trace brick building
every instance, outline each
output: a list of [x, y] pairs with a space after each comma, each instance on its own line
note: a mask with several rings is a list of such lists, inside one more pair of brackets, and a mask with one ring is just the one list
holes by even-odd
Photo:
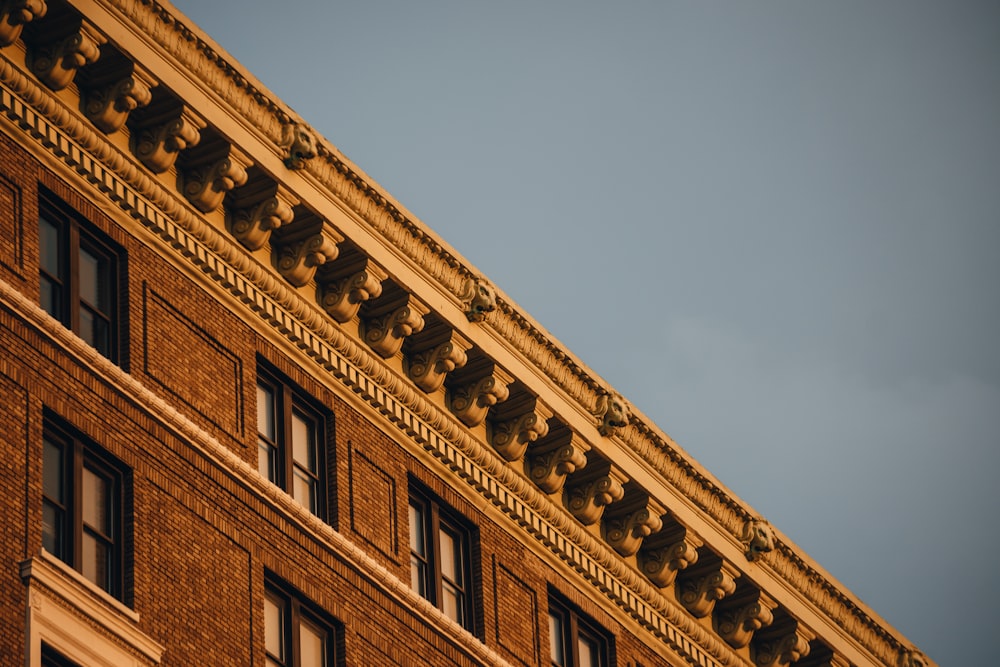
[[0, 429], [0, 551], [0, 662], [4, 665], [618, 665], [929, 666], [916, 649], [694, 461], [508, 299], [173, 8], [145, 0], [0, 1]]

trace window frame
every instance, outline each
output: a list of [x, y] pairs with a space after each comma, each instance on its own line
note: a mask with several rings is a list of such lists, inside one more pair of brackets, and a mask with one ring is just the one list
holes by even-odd
[[[341, 644], [340, 625], [332, 618], [292, 587], [269, 573], [265, 576], [264, 597], [264, 658], [266, 667], [302, 667], [301, 643], [301, 625], [307, 624], [323, 633], [323, 667], [335, 667], [339, 664], [338, 649]], [[278, 609], [281, 624], [280, 637], [283, 652], [288, 652], [284, 657], [276, 657], [269, 651], [267, 624], [268, 620], [267, 605], [269, 601]]]
[[[472, 633], [476, 633], [479, 616], [478, 602], [480, 598], [476, 589], [478, 532], [477, 527], [428, 490], [411, 480], [408, 501], [408, 514], [411, 580], [411, 588], [448, 616]], [[443, 554], [441, 540], [442, 532], [450, 535], [456, 551], [451, 557], [457, 568], [460, 581], [455, 581], [445, 576], [442, 567]], [[457, 618], [447, 612], [444, 603], [446, 586], [454, 587], [460, 606]], [[415, 551], [414, 539], [416, 535], [413, 527], [414, 508], [419, 521], [420, 534], [423, 538], [422, 553]], [[418, 578], [415, 568], [419, 565], [423, 566], [419, 576], [420, 587], [416, 586]]]
[[[47, 415], [43, 424], [42, 443], [42, 538], [44, 547], [46, 540], [46, 507], [54, 507], [63, 519], [53, 529], [53, 536], [60, 543], [50, 553], [117, 600], [128, 603], [126, 598], [131, 570], [125, 543], [131, 538], [130, 472], [125, 465], [92, 441], [65, 424]], [[99, 529], [88, 522], [84, 515], [84, 474], [86, 470], [110, 483], [104, 508], [111, 528], [102, 534]], [[85, 573], [84, 543], [88, 536], [96, 542], [104, 544], [108, 555], [104, 573], [106, 584], [94, 579]], [[47, 450], [50, 445], [56, 447], [60, 453], [57, 490], [48, 485], [47, 464]], [[58, 491], [64, 500], [52, 497], [52, 491]]]
[[[549, 655], [548, 664], [554, 667], [611, 667], [613, 663], [613, 637], [608, 631], [576, 607], [551, 591], [548, 598], [549, 640]], [[579, 646], [581, 638], [590, 639], [596, 647], [597, 665], [585, 665], [580, 662]], [[553, 631], [553, 618], [559, 618], [562, 633], [557, 637]], [[562, 650], [563, 662], [557, 662], [553, 652], [557, 645]]]
[[[258, 363], [256, 384], [257, 392], [257, 424], [258, 470], [267, 479], [278, 486], [317, 517], [328, 521], [330, 489], [328, 477], [328, 454], [331, 412], [300, 388], [278, 372]], [[296, 416], [312, 427], [311, 433], [314, 462], [313, 471], [299, 464], [295, 459], [294, 424]], [[261, 432], [261, 388], [269, 391], [272, 398], [271, 418], [275, 434], [274, 438]], [[314, 483], [315, 495], [313, 501], [314, 507], [310, 507], [296, 497], [295, 486], [298, 471]], [[274, 476], [260, 468], [265, 448], [274, 454]]]
[[[123, 345], [121, 296], [121, 277], [124, 273], [124, 251], [86, 218], [50, 193], [40, 191], [38, 201], [38, 238], [39, 302], [43, 309], [113, 362], [118, 363]], [[99, 268], [95, 287], [97, 291], [105, 290], [106, 308], [102, 308], [99, 303], [91, 303], [81, 295], [81, 252], [86, 252], [103, 265], [103, 277]], [[87, 339], [81, 325], [82, 315], [86, 310], [95, 320], [103, 322], [107, 330], [106, 350], [99, 341]], [[42, 223], [48, 223], [55, 229], [56, 239], [55, 267], [48, 267], [43, 249]], [[46, 284], [51, 286], [52, 293], [51, 304], [45, 297]]]

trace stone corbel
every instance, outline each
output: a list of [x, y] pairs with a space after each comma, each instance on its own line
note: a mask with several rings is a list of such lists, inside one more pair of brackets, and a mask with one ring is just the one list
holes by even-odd
[[179, 113], [145, 121], [135, 135], [133, 152], [143, 165], [155, 173], [167, 172], [175, 163], [180, 151], [197, 146], [201, 139], [200, 131], [206, 127], [206, 123], [185, 106]]
[[611, 510], [606, 511], [603, 518], [602, 530], [605, 541], [624, 557], [628, 557], [637, 553], [642, 545], [644, 539], [659, 531], [663, 527], [662, 515], [666, 513], [666, 508], [643, 492], [630, 492], [634, 499], [627, 499], [612, 506]]
[[899, 667], [930, 667], [931, 662], [919, 650], [913, 649], [902, 649], [900, 652], [898, 662]]
[[500, 368], [490, 364], [492, 368], [485, 374], [452, 388], [448, 400], [451, 411], [465, 424], [470, 427], [474, 427], [483, 423], [490, 408], [506, 400], [509, 395], [508, 385], [513, 382], [513, 378]]
[[296, 218], [289, 224], [284, 225], [272, 234], [272, 246], [277, 250], [276, 265], [279, 272], [290, 284], [296, 287], [304, 286], [312, 279], [319, 267], [336, 259], [338, 255], [338, 244], [344, 240], [343, 235], [324, 220], [308, 211], [297, 210]]
[[201, 212], [208, 213], [217, 209], [228, 192], [246, 183], [248, 178], [246, 169], [249, 165], [249, 160], [240, 156], [230, 150], [225, 154], [210, 161], [197, 164], [188, 165], [183, 172], [183, 194], [193, 206]]
[[382, 284], [389, 276], [365, 255], [349, 244], [341, 248], [340, 255], [335, 263], [325, 265], [317, 279], [321, 286], [320, 304], [333, 319], [342, 324], [348, 322], [354, 318], [364, 303], [380, 297], [383, 289]]
[[765, 554], [773, 550], [775, 541], [773, 531], [766, 519], [754, 518], [745, 522], [740, 541], [746, 546], [744, 554], [749, 561], [757, 561]]
[[750, 642], [755, 632], [771, 625], [774, 619], [774, 611], [778, 604], [756, 589], [749, 588], [746, 592], [739, 594], [727, 600], [722, 607], [716, 610], [713, 621], [717, 633], [731, 646], [738, 649], [747, 646]]
[[673, 584], [678, 573], [696, 563], [698, 559], [698, 548], [704, 543], [697, 536], [682, 527], [669, 531], [661, 531], [655, 544], [650, 544], [650, 540], [646, 540], [638, 556], [638, 563], [643, 574], [655, 585], [661, 588], [665, 588]]
[[279, 146], [285, 150], [284, 163], [287, 168], [293, 170], [299, 170], [304, 168], [308, 160], [314, 158], [317, 153], [317, 145], [314, 136], [305, 124], [298, 122], [290, 122], [282, 125], [282, 136]]
[[557, 422], [557, 427], [553, 427], [550, 421], [548, 435], [540, 439], [531, 447], [526, 462], [526, 466], [529, 478], [544, 492], [552, 494], [562, 491], [567, 476], [583, 469], [587, 464], [586, 452], [590, 449], [589, 445], [567, 427]]
[[390, 282], [380, 299], [366, 302], [360, 314], [359, 333], [367, 345], [382, 358], [389, 358], [398, 353], [406, 338], [423, 330], [425, 325], [424, 316], [429, 314], [429, 309], [408, 293]]
[[622, 428], [628, 425], [630, 414], [628, 405], [623, 397], [616, 393], [602, 393], [598, 397], [594, 414], [598, 420], [598, 430], [604, 437], [609, 437], [615, 434]]
[[47, 7], [45, 0], [1, 0], [0, 5], [0, 47], [10, 46], [19, 38], [24, 26], [32, 21], [40, 19], [46, 14]]
[[73, 80], [80, 67], [96, 62], [100, 55], [100, 45], [107, 41], [104, 37], [85, 24], [65, 37], [49, 42], [39, 43], [29, 50], [29, 67], [34, 75], [53, 91], [65, 89]]
[[156, 85], [155, 80], [148, 74], [136, 67], [131, 74], [92, 89], [86, 95], [82, 103], [84, 114], [97, 128], [106, 134], [114, 133], [124, 126], [129, 114], [136, 109], [147, 106], [152, 99], [151, 88]]
[[472, 322], [482, 322], [488, 313], [496, 309], [496, 293], [494, 288], [485, 278], [479, 277], [474, 278], [470, 277], [466, 281], [459, 296], [463, 304], [467, 319]]
[[467, 352], [473, 347], [471, 343], [450, 329], [444, 332], [444, 337], [433, 337], [430, 342], [408, 352], [407, 357], [407, 374], [414, 383], [424, 391], [428, 393], [434, 392], [443, 385], [448, 373], [464, 367], [468, 360]]
[[620, 501], [624, 496], [624, 485], [628, 480], [622, 471], [606, 463], [602, 465], [590, 460], [582, 473], [577, 473], [571, 481], [571, 486], [566, 487], [565, 504], [570, 513], [585, 525], [592, 525], [600, 520], [607, 506], [614, 502]]
[[490, 439], [493, 446], [500, 455], [508, 461], [515, 461], [521, 458], [530, 444], [547, 435], [549, 429], [548, 421], [553, 415], [551, 410], [536, 399], [534, 407], [514, 418], [491, 422], [491, 428]]
[[751, 658], [758, 667], [784, 667], [809, 655], [810, 651], [810, 643], [817, 635], [795, 620], [785, 614], [780, 621], [776, 620], [768, 629], [759, 631], [751, 646]]
[[297, 204], [292, 195], [279, 186], [272, 186], [273, 194], [265, 193], [250, 197], [234, 197], [230, 222], [230, 230], [234, 237], [248, 250], [255, 251], [267, 244], [273, 231], [291, 223], [294, 218], [293, 206]]
[[687, 569], [677, 581], [676, 592], [679, 601], [695, 618], [703, 618], [711, 614], [718, 601], [736, 592], [736, 579], [740, 573], [728, 563], [717, 561], [713, 563], [705, 563]]

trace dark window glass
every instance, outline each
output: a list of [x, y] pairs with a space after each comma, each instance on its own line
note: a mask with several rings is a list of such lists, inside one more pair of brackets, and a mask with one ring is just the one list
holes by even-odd
[[550, 664], [556, 667], [610, 667], [611, 642], [607, 632], [573, 607], [559, 599], [549, 597], [549, 624]]
[[264, 634], [266, 661], [267, 667], [329, 667], [336, 664], [334, 645], [336, 636], [333, 623], [294, 591], [279, 582], [269, 581], [265, 592], [264, 613]]
[[41, 197], [39, 204], [39, 250], [40, 306], [108, 358], [115, 360], [118, 351], [116, 282], [120, 253], [113, 244], [78, 215], [63, 204], [50, 197]]
[[46, 423], [43, 438], [43, 462], [42, 535], [43, 547], [81, 573], [89, 580], [115, 597], [121, 599], [123, 588], [124, 533], [123, 528], [125, 471], [121, 464], [91, 443], [67, 429], [52, 423]]
[[80, 665], [66, 657], [48, 645], [43, 643], [41, 653], [41, 667], [80, 667]]
[[434, 604], [446, 615], [470, 630], [474, 630], [474, 610], [472, 550], [474, 532], [466, 521], [423, 489], [411, 489], [409, 504], [409, 519], [411, 586], [414, 590]]
[[261, 474], [285, 490], [298, 502], [318, 516], [323, 517], [325, 513], [324, 454], [326, 439], [326, 420], [323, 415], [303, 393], [273, 372], [260, 370], [258, 375], [257, 396], [258, 467]]

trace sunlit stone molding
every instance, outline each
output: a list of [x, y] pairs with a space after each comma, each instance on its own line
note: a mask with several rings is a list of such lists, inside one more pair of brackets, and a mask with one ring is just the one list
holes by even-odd
[[667, 512], [663, 505], [640, 490], [627, 488], [625, 501], [613, 504], [606, 510], [603, 518], [602, 529], [604, 538], [613, 549], [625, 558], [637, 553], [642, 545], [644, 539], [658, 532], [663, 526], [662, 516]]
[[598, 428], [600, 433], [607, 437], [615, 434], [621, 429], [628, 425], [630, 414], [628, 405], [623, 397], [619, 394], [606, 392], [599, 395], [594, 413], [598, 420]]
[[448, 374], [464, 367], [468, 361], [468, 352], [472, 347], [472, 343], [453, 329], [437, 316], [433, 315], [425, 318], [425, 326], [419, 334], [412, 336], [404, 343], [405, 367], [407, 375], [420, 389], [427, 393], [432, 393], [443, 386]]
[[470, 278], [465, 282], [459, 297], [464, 306], [467, 319], [473, 322], [480, 322], [484, 320], [487, 314], [496, 309], [496, 292], [494, 288], [485, 278], [480, 277]]
[[471, 428], [484, 422], [490, 408], [506, 400], [510, 396], [508, 387], [513, 381], [513, 377], [490, 361], [484, 360], [475, 364], [469, 363], [465, 367], [462, 379], [456, 381], [449, 389], [448, 405], [458, 419]]
[[306, 162], [317, 156], [317, 144], [314, 136], [310, 130], [305, 124], [298, 122], [282, 124], [282, 136], [279, 146], [285, 150], [284, 163], [286, 167], [292, 170], [300, 170], [306, 167]]
[[0, 5], [0, 47], [8, 46], [14, 43], [20, 36], [24, 26], [32, 21], [42, 18], [46, 14], [47, 6], [45, 0], [1, 0]]
[[678, 577], [676, 588], [678, 601], [696, 618], [703, 618], [712, 613], [718, 601], [736, 592], [736, 578], [741, 575], [737, 569], [715, 557], [710, 559], [700, 554], [698, 565], [690, 567]]
[[638, 554], [638, 562], [641, 570], [652, 583], [661, 588], [666, 588], [675, 582], [677, 573], [698, 562], [698, 548], [703, 545], [702, 540], [682, 526], [676, 528], [664, 529], [644, 541], [643, 547]]
[[81, 101], [85, 116], [100, 130], [106, 134], [110, 134], [122, 128], [131, 112], [149, 104], [152, 99], [151, 89], [156, 84], [151, 76], [136, 68], [131, 74], [92, 87]]
[[206, 123], [187, 107], [169, 108], [145, 115], [138, 123], [133, 133], [133, 153], [153, 173], [164, 173], [174, 165], [181, 151], [198, 145], [201, 138], [200, 131], [206, 127]]
[[597, 523], [603, 515], [606, 507], [624, 497], [624, 485], [628, 480], [624, 472], [605, 461], [588, 458], [588, 463], [584, 470], [574, 475], [566, 487], [565, 493], [566, 497], [565, 504], [570, 513], [586, 526]]
[[547, 435], [540, 438], [530, 448], [525, 461], [527, 474], [533, 483], [546, 493], [551, 494], [560, 493], [563, 489], [567, 476], [583, 469], [587, 464], [587, 453], [591, 448], [582, 438], [557, 420], [550, 418]]
[[29, 49], [29, 66], [33, 74], [49, 88], [56, 91], [64, 89], [70, 84], [81, 67], [96, 62], [100, 55], [100, 47], [106, 40], [84, 23], [68, 35], [45, 40], [50, 35], [45, 35]]
[[387, 273], [349, 242], [341, 243], [337, 260], [324, 265], [317, 275], [317, 282], [320, 286], [320, 304], [330, 317], [340, 323], [346, 323], [356, 317], [362, 305], [381, 296], [383, 291], [383, 283], [388, 277]]
[[314, 276], [319, 267], [338, 258], [338, 244], [345, 239], [342, 234], [326, 221], [303, 207], [295, 207], [293, 222], [283, 225], [272, 233], [271, 242], [277, 252], [276, 265], [279, 272], [291, 285], [298, 287], [306, 285]]
[[244, 247], [251, 251], [258, 250], [267, 244], [273, 231], [291, 223], [294, 218], [293, 206], [297, 204], [290, 193], [275, 184], [265, 184], [264, 186], [252, 189], [240, 188], [234, 191], [228, 217], [230, 232]]
[[923, 653], [915, 649], [904, 649], [900, 652], [898, 663], [899, 667], [929, 667], [930, 662]]
[[775, 541], [773, 531], [769, 523], [765, 519], [754, 518], [746, 522], [742, 531], [741, 540], [745, 546], [745, 555], [748, 561], [756, 561], [774, 549]]
[[739, 649], [749, 644], [755, 632], [770, 625], [774, 619], [774, 611], [778, 604], [751, 585], [739, 585], [743, 589], [722, 601], [716, 609], [713, 620], [716, 631], [731, 647]]
[[783, 667], [795, 663], [809, 655], [811, 650], [810, 643], [816, 635], [800, 623], [779, 610], [775, 615], [775, 620], [769, 627], [758, 631], [751, 645], [751, 658], [758, 667]]
[[208, 213], [214, 211], [221, 205], [226, 193], [247, 182], [248, 177], [246, 169], [250, 162], [231, 151], [224, 155], [188, 164], [184, 170], [183, 186], [182, 190], [184, 195], [192, 205], [200, 211]]

